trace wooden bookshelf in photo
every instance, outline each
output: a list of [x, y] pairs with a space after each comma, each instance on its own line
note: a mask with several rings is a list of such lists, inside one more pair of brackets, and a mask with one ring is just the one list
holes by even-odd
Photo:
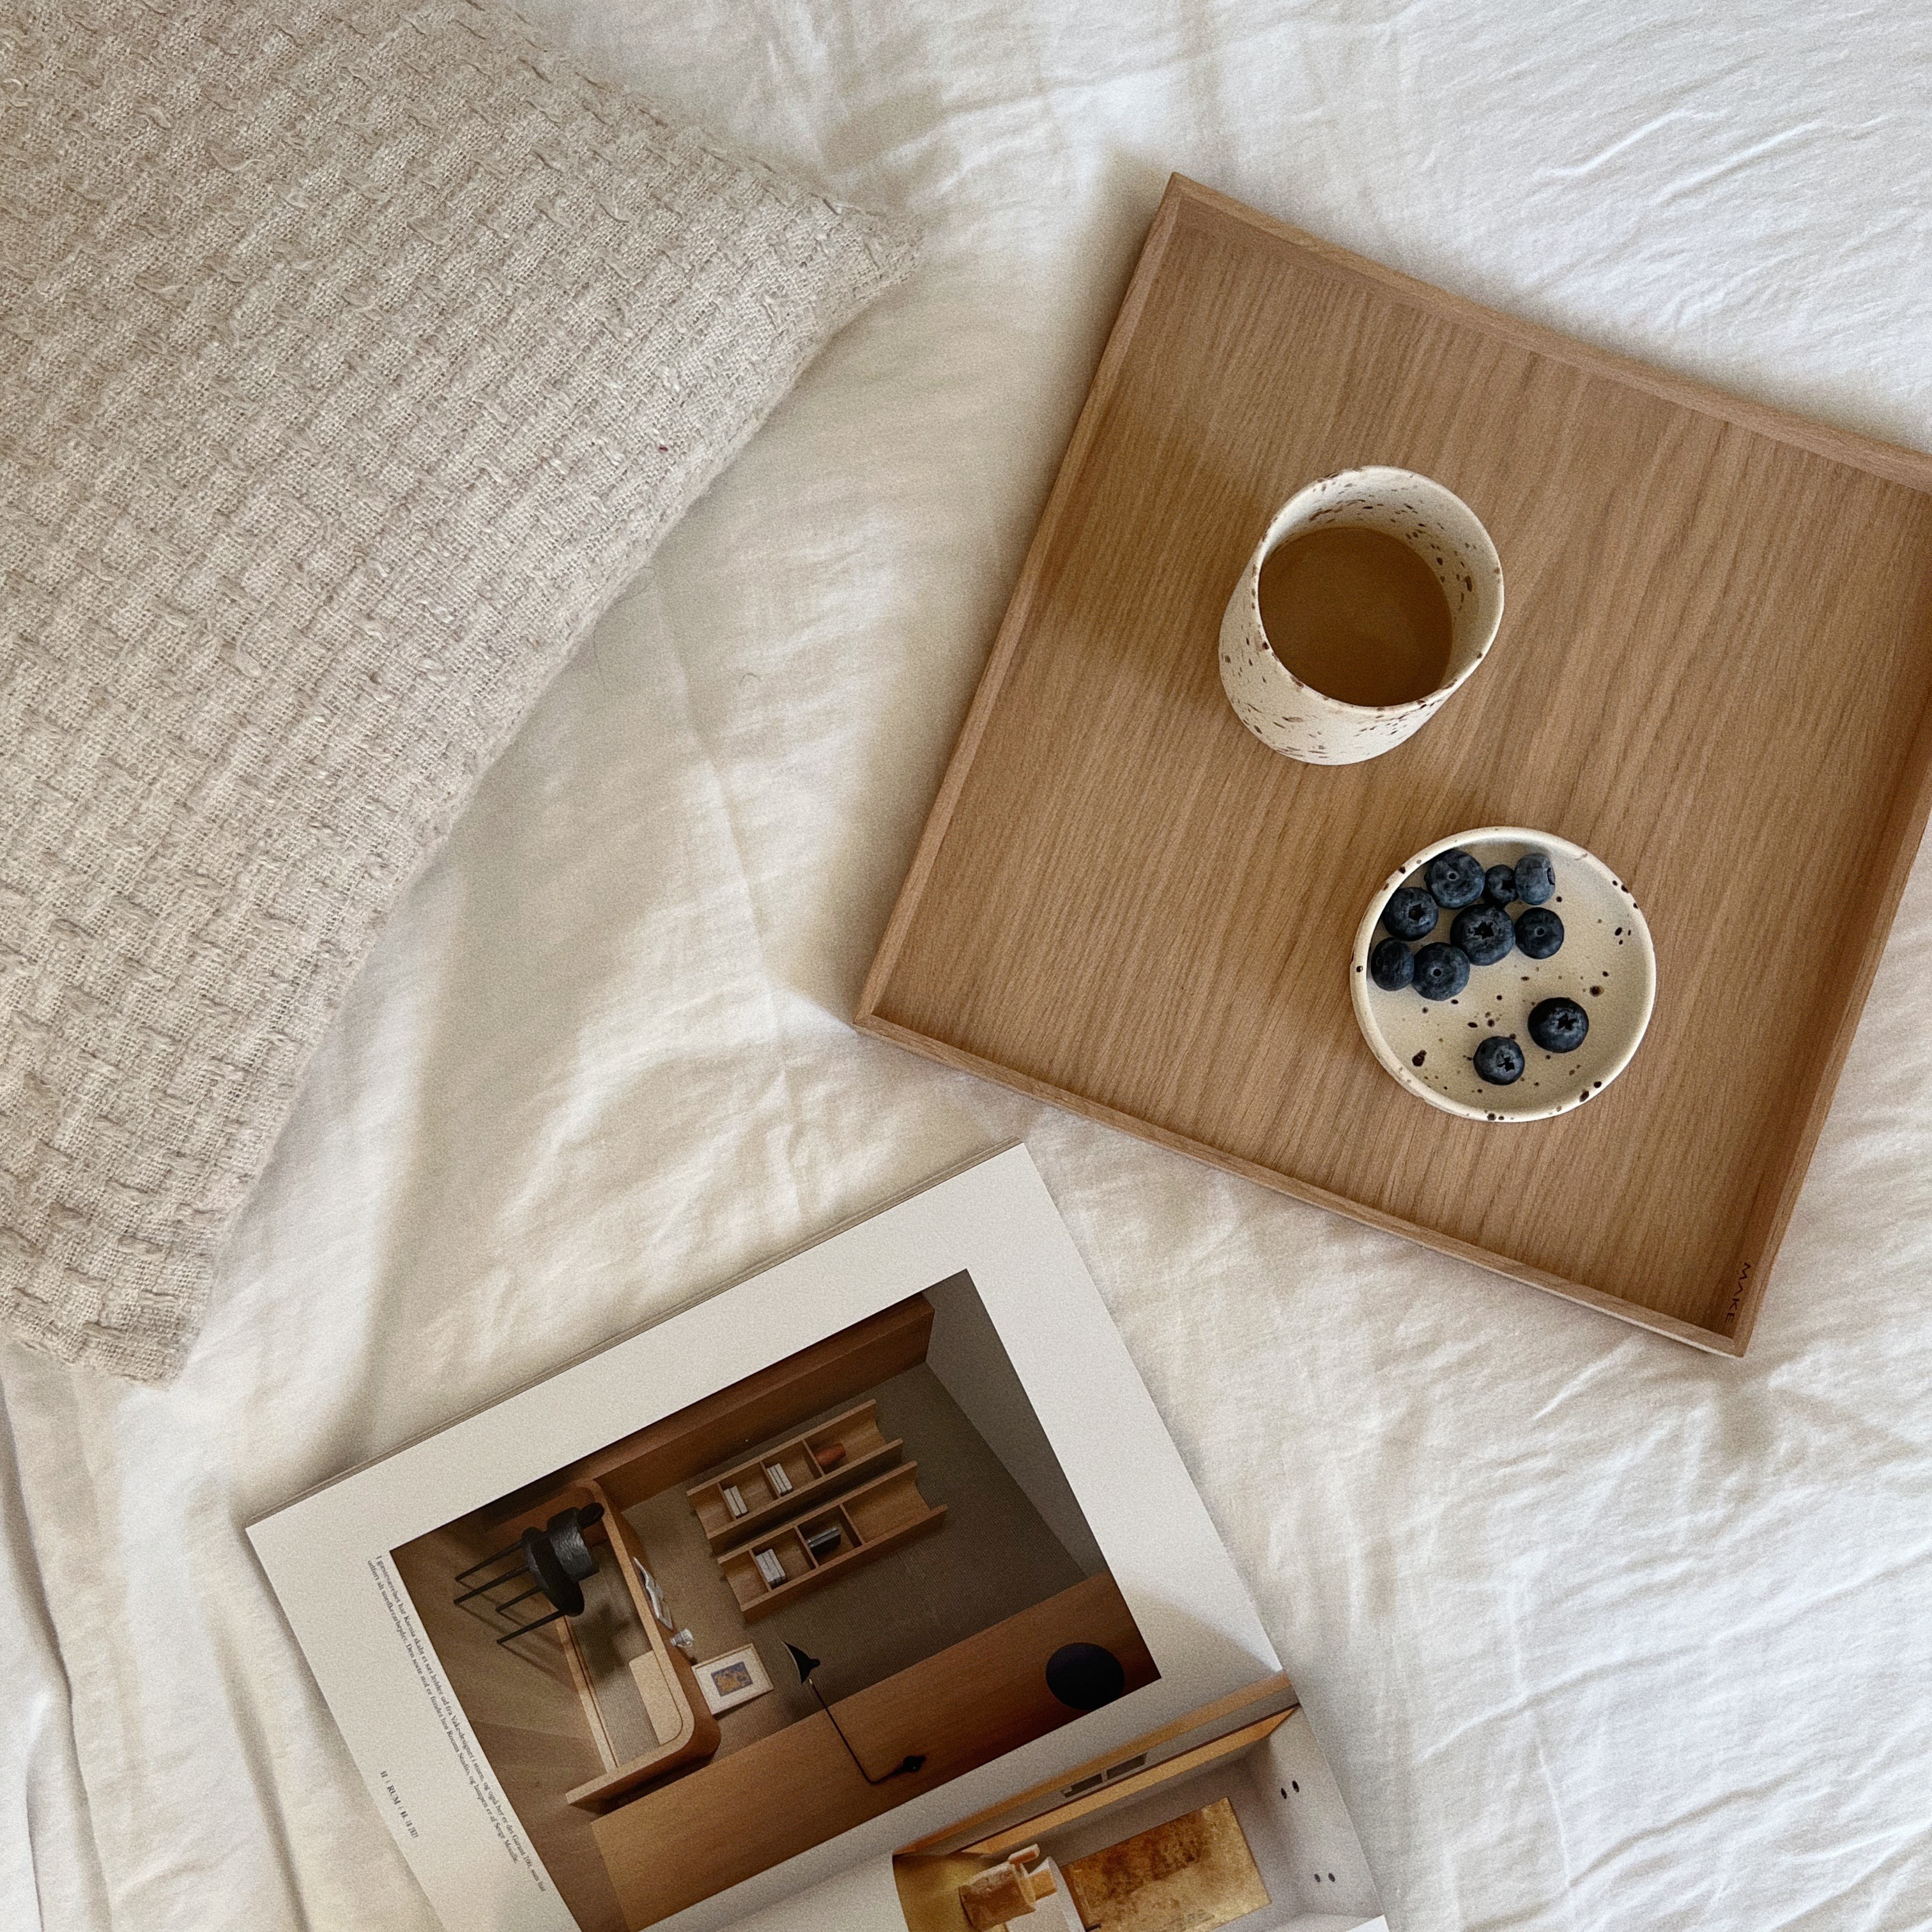
[[[768, 1447], [686, 1492], [713, 1555], [752, 1538], [900, 1461], [903, 1441], [885, 1438], [878, 1422], [876, 1402], [868, 1400], [809, 1430]], [[767, 1473], [768, 1465], [782, 1468], [793, 1486], [788, 1493], [779, 1493]], [[724, 1497], [726, 1488], [734, 1488], [748, 1508], [742, 1515], [734, 1514]]]
[[[939, 1528], [946, 1513], [946, 1505], [929, 1506], [917, 1488], [915, 1462], [895, 1466], [832, 1502], [802, 1513], [764, 1534], [716, 1558], [747, 1622], [754, 1622], [920, 1535]], [[783, 1571], [783, 1581], [767, 1585], [758, 1560], [766, 1553], [774, 1558]]]

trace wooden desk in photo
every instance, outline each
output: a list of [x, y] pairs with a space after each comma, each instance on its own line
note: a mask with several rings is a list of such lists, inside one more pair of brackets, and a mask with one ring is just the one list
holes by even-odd
[[596, 1840], [632, 1932], [819, 1844], [1071, 1720], [1073, 1714], [1046, 1689], [1045, 1660], [1063, 1642], [1080, 1640], [1102, 1643], [1122, 1660], [1130, 1692], [1156, 1680], [1155, 1665], [1112, 1577], [1102, 1573], [1080, 1583], [833, 1706], [860, 1758], [875, 1772], [916, 1752], [927, 1760], [920, 1773], [868, 1786], [821, 1712], [616, 1808], [593, 1821]]

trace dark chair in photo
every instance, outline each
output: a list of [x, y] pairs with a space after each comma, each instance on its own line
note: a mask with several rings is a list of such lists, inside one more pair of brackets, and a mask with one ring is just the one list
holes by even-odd
[[[514, 1627], [496, 1639], [500, 1646], [562, 1618], [581, 1615], [586, 1606], [581, 1582], [596, 1572], [598, 1560], [586, 1540], [585, 1531], [602, 1520], [603, 1505], [594, 1503], [557, 1512], [541, 1529], [527, 1529], [518, 1541], [458, 1574], [454, 1580], [461, 1585], [480, 1572], [508, 1562], [509, 1567], [464, 1590], [452, 1600], [460, 1604], [483, 1596], [496, 1612], [505, 1614], [514, 1606], [540, 1594], [551, 1606], [547, 1613]], [[527, 1576], [531, 1586], [507, 1600], [488, 1598], [489, 1592]]]

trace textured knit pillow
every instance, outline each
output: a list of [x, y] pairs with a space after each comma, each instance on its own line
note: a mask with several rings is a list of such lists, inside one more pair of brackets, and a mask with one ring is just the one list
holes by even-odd
[[378, 0], [28, 0], [0, 14], [0, 1296], [15, 1336], [142, 1381], [172, 1374], [198, 1321], [218, 1242], [269, 1153], [305, 1064], [391, 907], [572, 646], [832, 332], [910, 265], [912, 239], [899, 224], [841, 208], [578, 70], [494, 7]]

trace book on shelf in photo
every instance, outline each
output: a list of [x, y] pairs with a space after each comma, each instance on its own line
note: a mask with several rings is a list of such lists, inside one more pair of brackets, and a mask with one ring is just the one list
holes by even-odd
[[[1279, 1922], [1365, 1932], [1380, 1925], [1372, 1882], [1334, 1780], [1249, 1598], [1024, 1148], [998, 1151], [484, 1411], [308, 1493], [248, 1530], [269, 1580], [392, 1837], [451, 1932], [957, 1932], [963, 1892], [1033, 1893], [1038, 1924], [1078, 1922], [1058, 1870], [1226, 1799], [1276, 1894]], [[724, 1458], [775, 1478], [782, 1456], [836, 1416], [844, 1437], [854, 1478], [836, 1505], [775, 1531], [782, 1541], [716, 1549], [688, 1495]], [[1105, 1868], [1124, 1923], [1168, 1922], [1126, 1854]], [[764, 1617], [786, 1665], [766, 1678], [754, 1639]], [[886, 1384], [899, 1441], [877, 1429], [876, 1398]], [[734, 1485], [718, 1486], [733, 1518], [754, 1513]], [[948, 1502], [921, 1495], [922, 1472], [944, 1476]]]
[[764, 1466], [770, 1485], [775, 1496], [790, 1493], [794, 1486], [782, 1464], [773, 1462]]

